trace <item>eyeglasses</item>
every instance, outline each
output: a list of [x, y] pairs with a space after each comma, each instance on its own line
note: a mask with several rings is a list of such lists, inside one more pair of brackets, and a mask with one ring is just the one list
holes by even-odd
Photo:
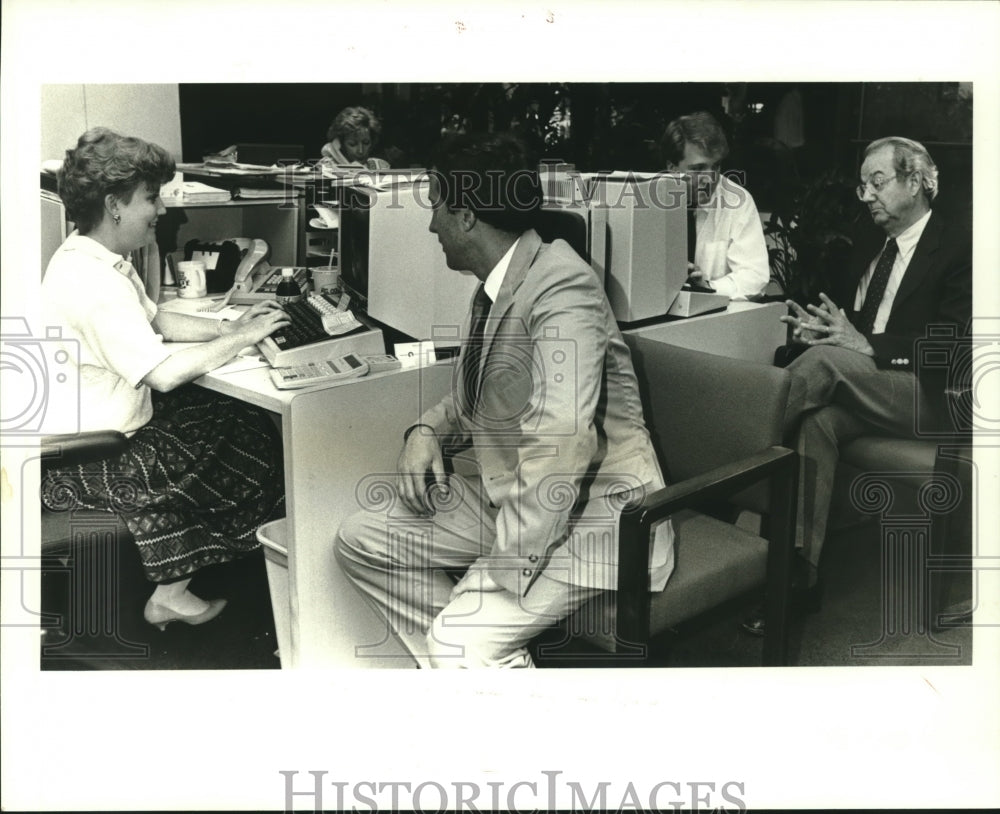
[[859, 199], [863, 200], [869, 188], [873, 194], [877, 194], [894, 178], [905, 177], [913, 173], [897, 173], [887, 176], [880, 173], [877, 173], [867, 180], [859, 184], [856, 188], [856, 194]]

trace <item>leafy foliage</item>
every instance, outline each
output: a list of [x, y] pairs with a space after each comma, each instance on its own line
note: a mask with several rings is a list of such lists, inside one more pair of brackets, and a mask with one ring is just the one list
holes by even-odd
[[836, 274], [843, 265], [852, 245], [851, 231], [861, 212], [854, 190], [855, 181], [838, 171], [828, 170], [810, 180], [798, 182], [778, 201], [764, 230], [769, 245], [769, 260], [773, 279], [779, 283], [786, 296], [801, 303], [816, 302], [820, 291], [828, 291], [831, 274]]

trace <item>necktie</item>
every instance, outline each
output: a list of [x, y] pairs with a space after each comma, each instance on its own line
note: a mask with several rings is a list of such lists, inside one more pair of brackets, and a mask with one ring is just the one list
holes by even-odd
[[696, 210], [693, 206], [687, 210], [687, 254], [688, 262], [694, 263], [697, 235]]
[[876, 316], [882, 301], [893, 265], [898, 253], [898, 249], [895, 239], [891, 237], [885, 246], [877, 262], [875, 270], [869, 283], [865, 299], [860, 312], [858, 328], [862, 334], [868, 334], [872, 332]]
[[483, 337], [492, 302], [485, 291], [485, 287], [482, 283], [477, 290], [473, 301], [471, 327], [465, 350], [462, 374], [462, 386], [464, 391], [466, 403], [472, 411], [478, 400], [480, 377], [480, 365], [483, 347]]

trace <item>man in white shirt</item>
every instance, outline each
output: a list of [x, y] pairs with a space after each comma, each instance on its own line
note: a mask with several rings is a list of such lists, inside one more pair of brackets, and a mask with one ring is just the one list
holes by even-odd
[[[787, 366], [796, 378], [790, 413], [803, 415], [796, 442], [801, 457], [797, 541], [801, 548], [797, 582], [799, 606], [818, 604], [818, 573], [840, 445], [867, 433], [910, 438], [915, 433], [918, 418], [927, 415], [948, 416], [945, 387], [955, 387], [947, 369], [923, 370], [919, 379], [915, 374], [916, 341], [925, 338], [930, 325], [957, 339], [965, 336], [972, 308], [971, 245], [966, 234], [947, 229], [941, 216], [930, 209], [938, 187], [938, 171], [926, 149], [916, 141], [891, 136], [871, 143], [865, 151], [857, 193], [881, 231], [876, 243], [858, 241], [852, 263], [833, 283], [832, 297], [821, 293], [821, 303], [804, 308], [789, 300], [790, 315], [781, 319], [793, 327], [792, 340], [808, 349]], [[751, 632], [763, 633], [763, 623], [756, 618], [743, 626]]]
[[688, 196], [694, 221], [689, 228], [689, 243], [694, 242], [693, 256], [689, 244], [690, 274], [692, 282], [726, 295], [735, 300], [743, 300], [761, 293], [770, 279], [769, 259], [760, 218], [751, 194], [731, 178], [720, 174], [719, 167], [729, 150], [724, 132], [715, 119], [705, 111], [676, 118], [667, 126], [662, 143], [668, 171], [688, 173]]

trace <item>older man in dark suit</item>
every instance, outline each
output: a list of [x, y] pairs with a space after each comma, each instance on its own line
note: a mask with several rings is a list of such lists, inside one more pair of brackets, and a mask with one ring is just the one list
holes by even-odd
[[[797, 376], [796, 407], [802, 416], [796, 445], [802, 458], [797, 537], [801, 555], [795, 581], [800, 606], [818, 603], [818, 570], [825, 534], [839, 446], [858, 436], [875, 433], [903, 437], [913, 435], [918, 416], [940, 414], [945, 408], [944, 370], [940, 379], [915, 376], [915, 341], [927, 335], [928, 326], [940, 326], [963, 336], [971, 316], [972, 279], [969, 235], [952, 231], [931, 207], [938, 189], [938, 171], [926, 149], [920, 143], [896, 136], [873, 141], [866, 149], [856, 193], [884, 234], [878, 244], [859, 242], [852, 263], [828, 296], [820, 294], [821, 303], [804, 308], [789, 300], [790, 315], [782, 319], [792, 326], [793, 342], [808, 348], [787, 367]], [[763, 620], [754, 617], [743, 626], [752, 633], [763, 633]]]

